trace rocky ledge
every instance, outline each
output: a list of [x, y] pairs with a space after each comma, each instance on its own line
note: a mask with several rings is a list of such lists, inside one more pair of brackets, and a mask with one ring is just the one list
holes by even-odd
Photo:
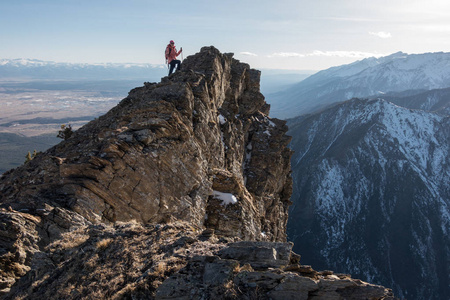
[[332, 299], [388, 299], [392, 297], [390, 290], [352, 279], [347, 275], [335, 275], [331, 271], [319, 272], [299, 264], [299, 256], [291, 251], [292, 245], [286, 242], [286, 225], [292, 185], [286, 122], [268, 117], [269, 108], [259, 90], [259, 72], [212, 47], [203, 47], [200, 52], [183, 61], [183, 70], [162, 79], [161, 83], [148, 83], [131, 91], [128, 96], [106, 114], [82, 127], [66, 140], [38, 156], [23, 166], [5, 173], [0, 179], [0, 288], [7, 299], [34, 299], [42, 296], [51, 299], [84, 299], [103, 298], [126, 299], [203, 299], [208, 298], [303, 299], [328, 297]]
[[61, 238], [48, 245], [43, 252], [36, 252], [30, 271], [15, 285], [5, 299], [183, 299], [363, 299], [393, 299], [392, 292], [384, 287], [368, 284], [344, 274], [335, 274], [331, 271], [319, 272], [299, 263], [300, 257], [291, 251], [293, 244], [284, 242], [240, 241], [236, 238], [218, 237], [212, 230], [196, 228], [185, 222], [175, 222], [168, 224], [145, 225], [135, 222], [118, 222], [114, 225], [97, 225], [81, 226], [75, 230], [64, 233]]

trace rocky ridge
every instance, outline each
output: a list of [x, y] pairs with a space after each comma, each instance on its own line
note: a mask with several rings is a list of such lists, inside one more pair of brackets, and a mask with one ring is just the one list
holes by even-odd
[[[268, 118], [269, 108], [259, 90], [259, 72], [212, 47], [205, 47], [197, 54], [185, 59], [182, 71], [165, 78], [159, 83], [148, 83], [131, 91], [125, 99], [106, 114], [82, 127], [69, 138], [19, 168], [6, 172], [0, 179], [0, 262], [1, 270], [0, 288], [7, 299], [21, 299], [41, 297], [78, 299], [97, 298], [169, 299], [213, 297], [226, 298], [293, 298], [301, 292], [304, 300], [327, 295], [336, 299], [393, 298], [390, 290], [329, 272], [318, 272], [299, 264], [299, 256], [291, 251], [292, 244], [286, 242], [286, 226], [292, 188], [289, 142], [285, 121]], [[181, 289], [179, 283], [189, 288]]]

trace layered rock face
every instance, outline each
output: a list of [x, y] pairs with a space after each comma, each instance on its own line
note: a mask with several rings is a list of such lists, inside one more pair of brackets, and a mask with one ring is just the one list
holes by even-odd
[[[268, 119], [268, 108], [259, 89], [259, 72], [233, 59], [231, 55], [223, 55], [213, 48], [205, 48], [200, 53], [185, 60], [184, 68], [189, 70], [164, 79], [161, 84], [147, 84], [143, 87], [132, 90], [127, 98], [105, 115], [81, 128], [68, 140], [56, 146], [23, 167], [5, 174], [0, 183], [2, 206], [36, 215], [40, 211], [60, 207], [74, 211], [93, 223], [135, 220], [144, 223], [158, 223], [172, 218], [186, 221], [199, 226], [205, 224], [221, 233], [256, 240], [282, 241], [286, 239], [285, 229], [291, 186], [289, 158], [292, 153], [286, 147], [290, 139], [285, 134], [287, 128], [282, 121]], [[230, 197], [237, 203], [227, 206], [219, 199]]]
[[[259, 72], [212, 47], [205, 47], [196, 55], [186, 58], [181, 71], [162, 79], [161, 83], [148, 83], [131, 91], [122, 102], [106, 114], [81, 128], [69, 138], [21, 167], [5, 173], [0, 180], [0, 288], [7, 299], [32, 299], [45, 297], [52, 299], [155, 299], [253, 298], [264, 299], [274, 298], [294, 299], [300, 290], [303, 298], [327, 295], [357, 299], [363, 294], [374, 299], [391, 299], [390, 290], [351, 279], [348, 275], [334, 275], [330, 272], [321, 273], [299, 264], [299, 256], [291, 252], [292, 244], [286, 242], [286, 225], [292, 189], [289, 142], [285, 121], [268, 118], [269, 108], [259, 90]], [[186, 280], [190, 282], [186, 289], [176, 288]]]

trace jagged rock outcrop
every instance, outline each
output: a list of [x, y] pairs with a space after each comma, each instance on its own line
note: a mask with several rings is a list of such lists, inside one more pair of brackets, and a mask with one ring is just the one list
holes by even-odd
[[270, 299], [277, 300], [302, 299], [394, 299], [391, 291], [383, 287], [365, 283], [359, 280], [351, 279], [350, 275], [340, 274], [335, 274], [331, 271], [317, 272], [309, 266], [302, 266], [290, 260], [292, 244], [288, 243], [246, 242], [239, 242], [229, 244], [217, 252], [216, 256], [194, 256], [185, 267], [162, 283], [156, 293], [156, 299], [164, 300], [175, 299], [215, 299], [219, 298]]
[[[202, 225], [207, 215], [207, 226], [222, 232], [246, 238], [278, 241], [285, 240], [285, 227], [291, 187], [289, 163], [290, 151], [286, 147], [290, 139], [285, 134], [287, 128], [284, 121], [272, 120], [267, 117], [268, 107], [259, 91], [259, 72], [235, 60], [229, 55], [223, 55], [213, 48], [206, 48], [197, 55], [186, 59], [183, 67], [189, 71], [180, 72], [158, 84], [147, 84], [143, 87], [132, 90], [127, 98], [105, 115], [81, 128], [69, 139], [54, 147], [28, 164], [5, 174], [0, 182], [2, 207], [10, 206], [15, 210], [35, 214], [47, 204], [53, 207], [63, 207], [74, 211], [93, 223], [136, 220], [145, 223], [156, 223], [172, 218]], [[214, 195], [214, 190], [233, 195], [238, 202], [234, 205], [225, 206]], [[221, 216], [233, 213], [232, 221]], [[209, 206], [216, 209], [208, 214]]]
[[[309, 296], [330, 292], [338, 300], [340, 291], [368, 285], [354, 280], [346, 286], [339, 276], [331, 278], [338, 283], [332, 287], [323, 282], [330, 274], [321, 274], [298, 264], [299, 256], [291, 252], [292, 245], [286, 242], [286, 224], [292, 189], [289, 142], [285, 122], [268, 117], [269, 108], [259, 90], [259, 72], [212, 47], [204, 47], [198, 54], [185, 58], [183, 70], [162, 79], [161, 83], [148, 83], [131, 91], [125, 99], [103, 116], [87, 124], [67, 139], [21, 167], [5, 173], [0, 179], [0, 242], [1, 288], [7, 299], [47, 298], [52, 299], [87, 299], [98, 298], [131, 299], [173, 298], [171, 285], [194, 269], [192, 276], [208, 282], [195, 281], [190, 283], [195, 294], [182, 297], [198, 299], [215, 295], [221, 298], [249, 298], [262, 296], [268, 298], [294, 295], [299, 284], [306, 283]], [[377, 299], [389, 299], [391, 291], [376, 287]], [[197, 285], [206, 285], [211, 288], [211, 295], [196, 289]], [[301, 275], [306, 269], [310, 280]]]
[[[259, 72], [232, 58], [232, 54], [221, 54], [216, 48], [210, 47], [184, 61], [184, 70], [164, 79], [158, 84], [147, 83], [142, 87], [132, 90], [122, 102], [106, 114], [81, 128], [68, 139], [21, 167], [4, 174], [0, 181], [2, 207], [40, 217], [44, 232], [38, 239], [47, 243], [59, 237], [60, 231], [68, 230], [74, 223], [70, 214], [59, 223], [49, 220], [56, 210], [67, 210], [78, 215], [87, 222], [94, 224], [135, 220], [144, 224], [182, 220], [197, 226], [205, 226], [214, 230], [219, 234], [253, 240], [284, 241], [286, 237], [287, 210], [292, 187], [290, 175], [290, 150], [286, 147], [291, 139], [284, 134], [287, 130], [285, 122], [268, 118], [269, 108], [259, 90]], [[225, 204], [225, 198], [230, 198], [237, 203]], [[51, 227], [61, 228], [52, 232]]]
[[37, 211], [35, 215], [16, 211], [9, 207], [8, 209], [0, 208], [0, 295], [7, 293], [12, 285], [20, 278], [30, 271], [36, 254], [39, 254], [44, 246], [51, 240], [61, 236], [61, 233], [74, 230], [80, 226], [85, 226], [90, 223], [79, 215], [66, 209], [56, 207], [51, 209], [47, 205], [46, 208]]

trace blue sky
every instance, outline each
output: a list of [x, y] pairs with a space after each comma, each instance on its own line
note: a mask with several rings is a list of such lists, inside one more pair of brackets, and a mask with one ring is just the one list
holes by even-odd
[[51, 61], [96, 63], [109, 62], [164, 63], [164, 49], [170, 39], [175, 40], [177, 47], [183, 46], [184, 57], [198, 52], [202, 46], [213, 45], [223, 52], [234, 52], [236, 58], [257, 68], [318, 70], [359, 60], [366, 57], [387, 55], [399, 51], [410, 53], [439, 52], [450, 52], [450, 0], [425, 0], [419, 1], [387, 0], [280, 0], [276, 1], [230, 0], [225, 1], [203, 0], [178, 1], [128, 0], [1, 0], [0, 5], [0, 58], [32, 58]]

